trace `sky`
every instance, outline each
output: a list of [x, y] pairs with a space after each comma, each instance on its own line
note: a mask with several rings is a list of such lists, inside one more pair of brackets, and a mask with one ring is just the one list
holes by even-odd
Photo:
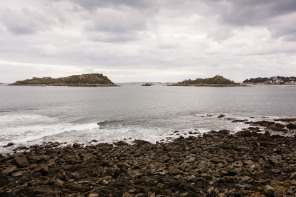
[[141, 82], [146, 81], [175, 82], [189, 79], [213, 77], [218, 74], [237, 82], [253, 77], [290, 76], [296, 76], [296, 0], [141, 0], [10, 0], [1, 2], [0, 9], [0, 82], [11, 82], [36, 77], [59, 77], [87, 73], [101, 73], [107, 76], [114, 82]]

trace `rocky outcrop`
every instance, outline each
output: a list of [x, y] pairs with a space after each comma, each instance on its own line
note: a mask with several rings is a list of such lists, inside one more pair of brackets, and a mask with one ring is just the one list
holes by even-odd
[[180, 137], [169, 143], [159, 143], [153, 144], [138, 139], [132, 146], [124, 142], [119, 142], [115, 145], [109, 144], [101, 144], [85, 146], [78, 144], [65, 147], [56, 147], [58, 143], [49, 143], [42, 146], [38, 145], [32, 146], [24, 152], [6, 156], [0, 155], [0, 195], [33, 196], [136, 196], [158, 197], [163, 196], [269, 196], [294, 196], [296, 192], [296, 137], [271, 136], [268, 132], [264, 134], [247, 130], [230, 135], [230, 131], [224, 130], [219, 132], [213, 131], [200, 137]]
[[84, 86], [88, 87], [97, 86], [116, 86], [108, 77], [98, 73], [92, 73], [94, 74], [89, 74], [75, 75], [67, 77], [57, 78], [46, 77], [40, 78], [34, 77], [31, 79], [24, 80], [22, 81], [18, 81], [9, 85], [37, 85], [58, 86]]
[[140, 86], [152, 86], [154, 84], [150, 83], [145, 83]]

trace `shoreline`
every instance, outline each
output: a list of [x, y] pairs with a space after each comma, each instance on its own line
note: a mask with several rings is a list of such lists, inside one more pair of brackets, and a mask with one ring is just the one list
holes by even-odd
[[113, 145], [104, 143], [85, 146], [78, 144], [59, 148], [59, 143], [48, 143], [44, 145], [35, 145], [14, 154], [5, 156], [0, 154], [1, 165], [0, 194], [4, 195], [29, 196], [43, 195], [50, 196], [54, 195], [59, 196], [70, 195], [93, 196], [135, 196], [219, 196], [274, 196], [294, 196], [296, 189], [296, 137], [285, 137], [277, 135], [270, 135], [268, 131], [263, 134], [255, 130], [251, 132], [251, 127], [232, 135], [228, 130], [212, 131], [199, 137], [180, 137], [171, 142], [153, 144], [140, 140], [135, 140], [134, 144], [130, 145], [123, 141], [118, 142]]

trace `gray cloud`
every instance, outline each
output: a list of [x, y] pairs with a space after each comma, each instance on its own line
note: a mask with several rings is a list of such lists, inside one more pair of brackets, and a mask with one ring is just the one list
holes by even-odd
[[71, 0], [75, 3], [85, 8], [86, 9], [92, 10], [97, 8], [100, 7], [116, 7], [125, 6], [135, 8], [145, 8], [145, 9], [151, 6], [153, 2], [152, 0], [107, 0], [109, 1], [103, 0]]
[[[296, 1], [292, 0], [284, 0], [280, 1], [276, 0], [239, 0], [241, 1], [233, 0], [228, 0], [224, 1], [218, 0], [213, 0], [206, 3], [215, 8], [216, 11], [220, 18], [221, 22], [231, 25], [235, 27], [248, 26], [265, 26], [271, 31], [273, 36], [278, 37], [283, 37], [286, 39], [293, 39], [296, 37], [296, 33], [295, 29], [292, 24], [296, 22], [295, 16], [296, 12]], [[289, 15], [293, 15], [293, 17], [289, 17]], [[287, 25], [287, 20], [290, 25]]]
[[[147, 81], [151, 80], [166, 81], [179, 81], [185, 78], [206, 77], [221, 74], [234, 80], [241, 81], [250, 76], [263, 75], [296, 75], [296, 60], [294, 54], [296, 50], [296, 29], [293, 25], [296, 21], [296, 2], [292, 0], [239, 0], [154, 0], [59, 0], [29, 0], [25, 3], [21, 0], [12, 0], [0, 5], [0, 79], [11, 81], [19, 79], [23, 73], [25, 78], [30, 78], [30, 72], [37, 76], [50, 75], [54, 77], [87, 72], [103, 72], [115, 81]], [[13, 76], [15, 68], [26, 72], [18, 72], [17, 76]]]

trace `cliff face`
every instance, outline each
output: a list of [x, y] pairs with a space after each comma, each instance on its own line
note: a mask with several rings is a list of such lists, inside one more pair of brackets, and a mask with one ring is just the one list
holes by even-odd
[[194, 80], [185, 80], [181, 82], [172, 85], [181, 86], [235, 86], [239, 85], [235, 83], [235, 82], [225, 78], [223, 76], [217, 75], [215, 77], [202, 79], [203, 78], [198, 78]]
[[116, 86], [108, 77], [98, 73], [92, 73], [94, 74], [89, 74], [75, 75], [67, 77], [57, 78], [46, 77], [40, 78], [34, 77], [31, 79], [27, 79], [22, 81], [18, 81], [10, 85], [38, 85], [59, 86], [87, 86], [85, 87], [92, 86]]

